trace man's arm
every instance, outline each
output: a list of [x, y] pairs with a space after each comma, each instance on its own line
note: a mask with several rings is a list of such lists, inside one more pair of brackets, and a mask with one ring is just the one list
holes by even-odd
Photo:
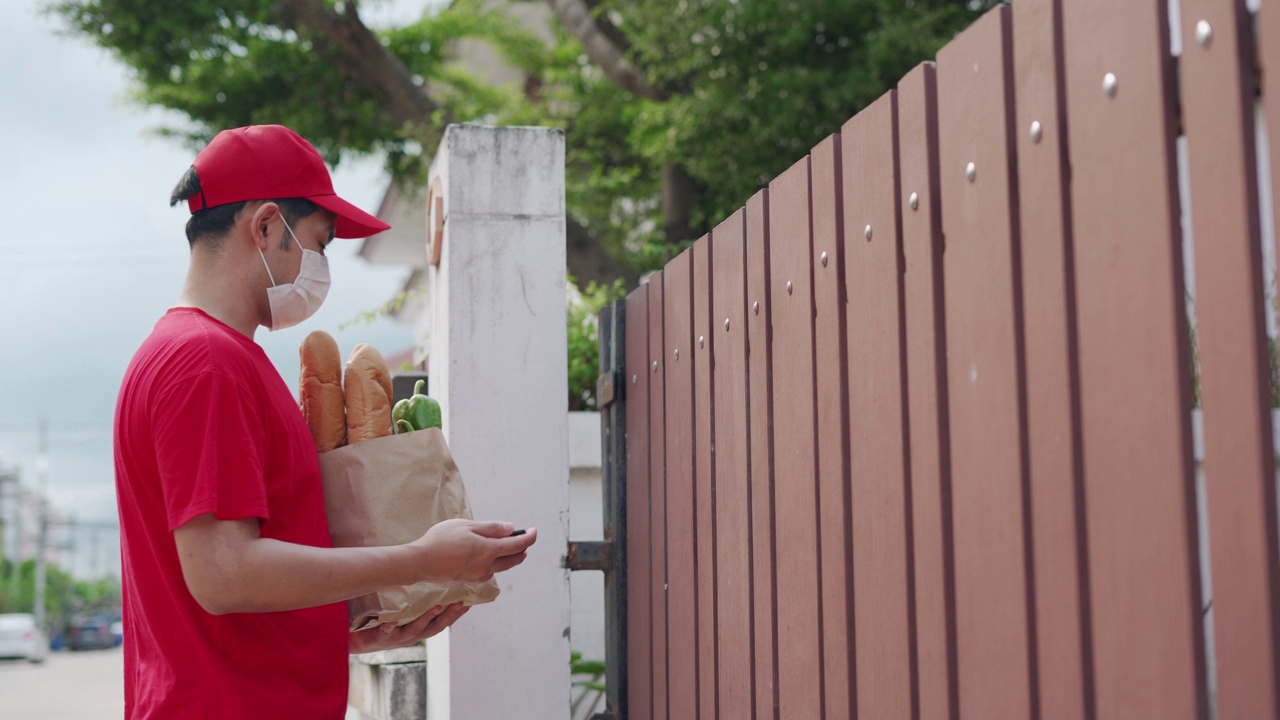
[[388, 623], [371, 628], [349, 633], [349, 653], [358, 654], [399, 648], [417, 644], [441, 632], [462, 617], [471, 608], [458, 602], [446, 607], [438, 606], [430, 609], [419, 618], [403, 626], [398, 627], [393, 623]]
[[186, 584], [199, 605], [212, 614], [285, 611], [339, 602], [387, 587], [429, 580], [481, 580], [521, 563], [529, 546], [536, 540], [536, 531], [509, 538], [515, 527], [508, 523], [451, 520], [437, 524], [416, 542], [398, 546], [361, 548], [319, 548], [260, 537], [258, 519], [218, 520], [211, 513], [198, 516], [173, 532]]

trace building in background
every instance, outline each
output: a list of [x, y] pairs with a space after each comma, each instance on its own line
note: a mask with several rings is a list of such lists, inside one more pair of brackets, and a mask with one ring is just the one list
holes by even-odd
[[40, 551], [42, 512], [48, 511], [48, 526], [45, 541], [44, 556], [47, 564], [69, 570], [71, 565], [72, 537], [73, 524], [71, 520], [48, 506], [48, 499], [39, 495], [36, 491], [22, 484], [19, 470], [11, 467], [0, 467], [0, 556], [17, 564], [36, 557]]

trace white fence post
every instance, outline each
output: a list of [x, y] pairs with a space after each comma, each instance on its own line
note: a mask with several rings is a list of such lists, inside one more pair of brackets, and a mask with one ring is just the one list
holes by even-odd
[[569, 717], [569, 583], [562, 563], [567, 544], [568, 501], [567, 356], [565, 270], [564, 139], [561, 130], [457, 125], [448, 127], [430, 171], [443, 190], [444, 228], [440, 264], [426, 273], [431, 319], [420, 331], [427, 338], [431, 394], [441, 402], [446, 437], [459, 466], [477, 519], [502, 519], [538, 529], [539, 538], [523, 566], [497, 576], [502, 593], [495, 603], [477, 607], [447, 632], [427, 642], [427, 720], [477, 720], [516, 717], [532, 720], [564, 720]]

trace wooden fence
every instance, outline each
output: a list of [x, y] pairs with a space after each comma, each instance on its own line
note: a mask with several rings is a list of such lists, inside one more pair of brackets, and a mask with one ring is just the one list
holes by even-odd
[[[1178, 720], [1184, 718], [1280, 719], [1280, 561], [1271, 404], [1264, 228], [1273, 222], [1269, 181], [1280, 166], [1280, 65], [1280, 2], [1269, 0], [1255, 17], [1244, 0], [1184, 0], [1172, 34], [1167, 0], [1022, 0], [993, 10], [817, 147], [625, 300], [625, 459], [626, 717], [634, 720], [863, 718]], [[1206, 492], [1198, 519], [1191, 416], [1197, 393], [1203, 408]], [[1212, 632], [1206, 636], [1201, 594], [1212, 583]]]

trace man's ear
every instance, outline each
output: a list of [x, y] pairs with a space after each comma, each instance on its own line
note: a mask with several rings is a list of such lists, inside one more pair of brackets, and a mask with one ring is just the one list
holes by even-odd
[[253, 241], [262, 251], [267, 249], [269, 233], [275, 219], [281, 216], [279, 205], [273, 202], [263, 202], [252, 209], [248, 228]]

